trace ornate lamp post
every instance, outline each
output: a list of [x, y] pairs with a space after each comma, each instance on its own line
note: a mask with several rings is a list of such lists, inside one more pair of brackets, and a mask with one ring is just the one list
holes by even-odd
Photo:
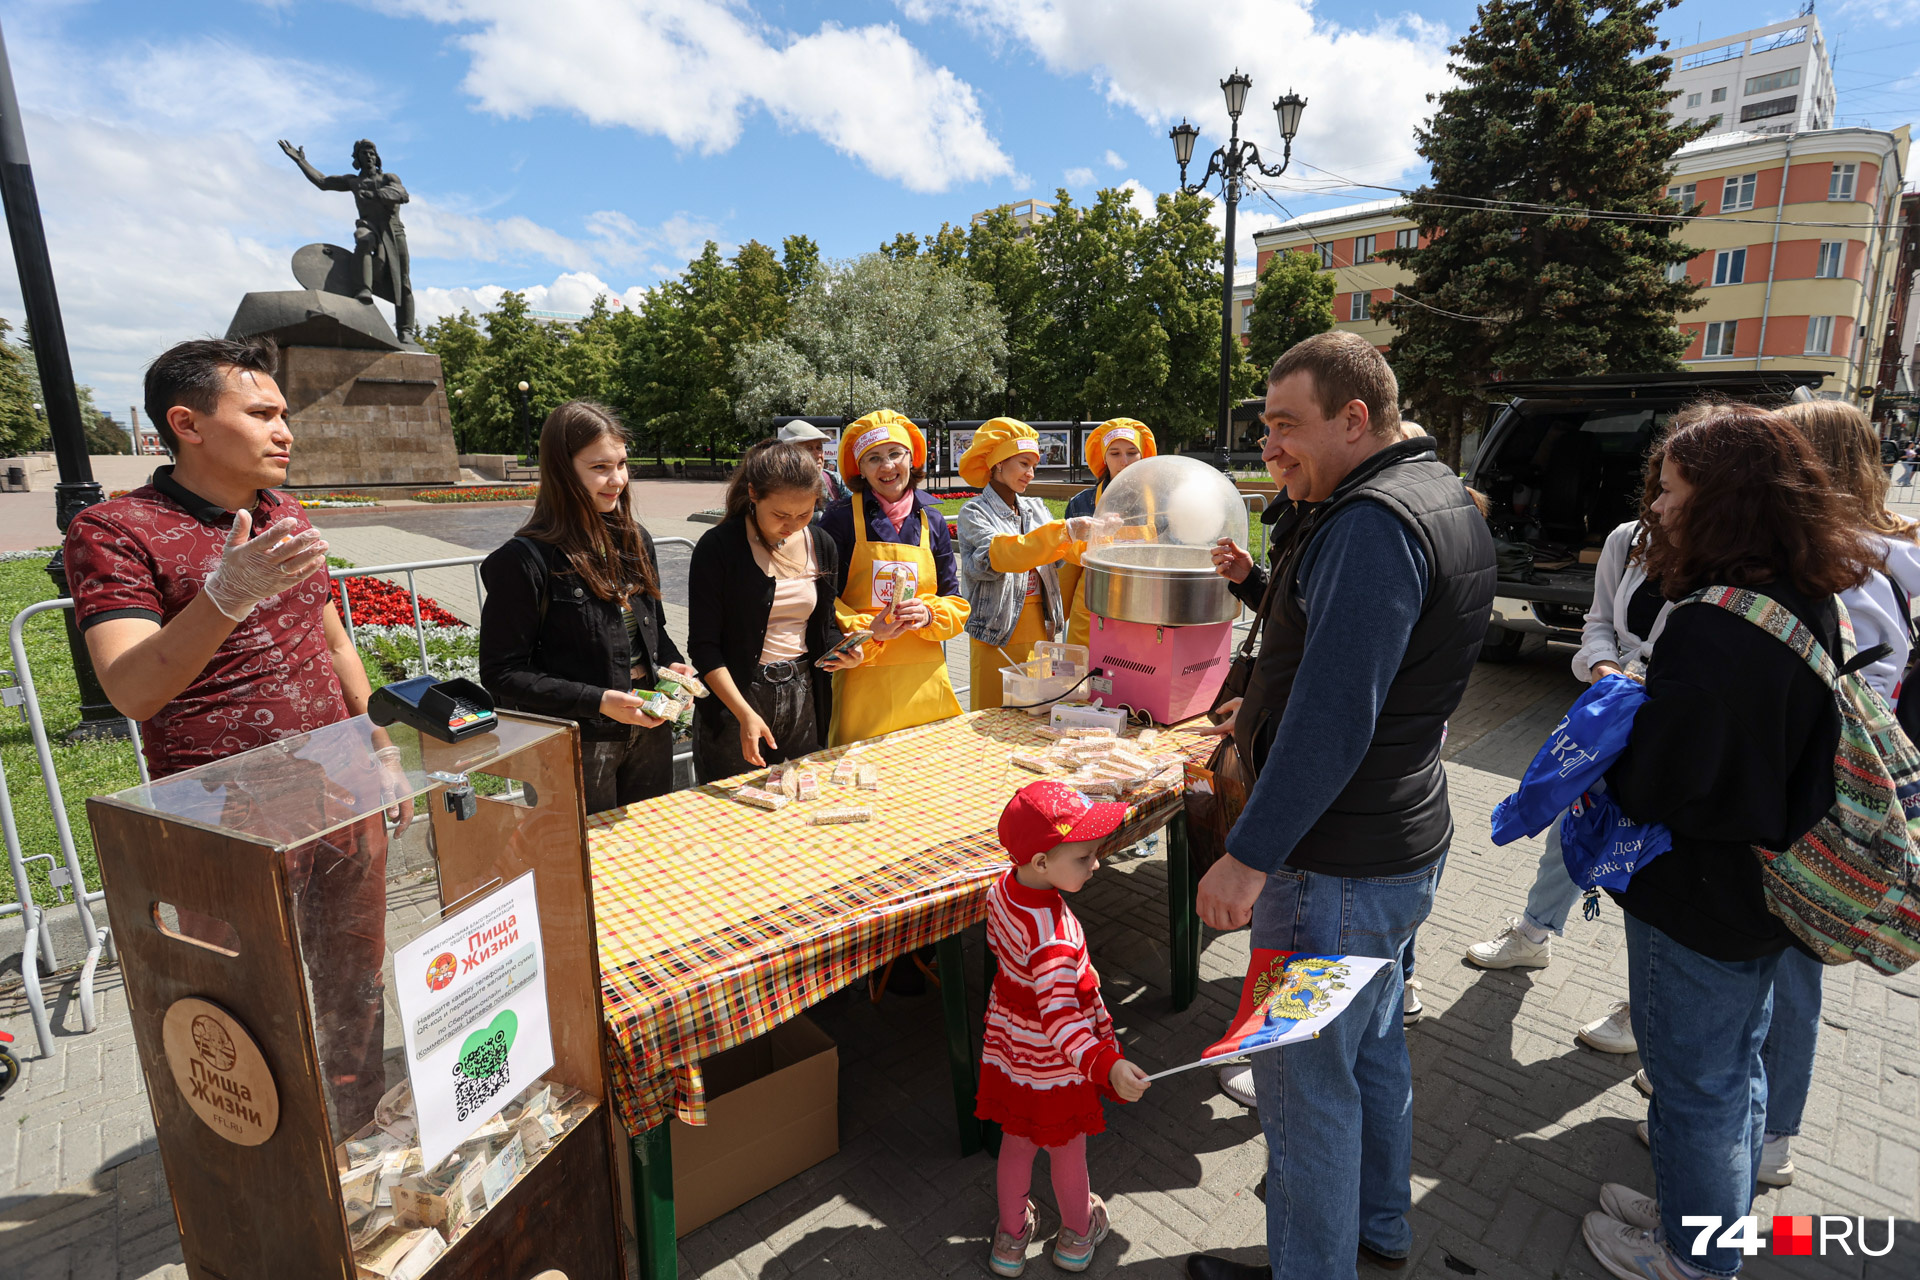
[[530, 383], [522, 379], [516, 385], [519, 423], [523, 440], [523, 457], [534, 462], [530, 407]]
[[1238, 138], [1238, 122], [1251, 86], [1251, 78], [1237, 71], [1220, 83], [1232, 124], [1229, 142], [1213, 152], [1203, 177], [1193, 185], [1186, 182], [1186, 174], [1200, 130], [1183, 119], [1170, 133], [1180, 171], [1181, 191], [1198, 195], [1217, 174], [1222, 178], [1225, 207], [1222, 300], [1222, 327], [1217, 462], [1224, 473], [1230, 471], [1231, 376], [1234, 337], [1232, 321], [1236, 213], [1243, 178], [1251, 169], [1272, 178], [1282, 175], [1290, 164], [1291, 145], [1307, 100], [1290, 91], [1273, 103], [1285, 149], [1282, 160], [1276, 167], [1263, 164], [1256, 144]]

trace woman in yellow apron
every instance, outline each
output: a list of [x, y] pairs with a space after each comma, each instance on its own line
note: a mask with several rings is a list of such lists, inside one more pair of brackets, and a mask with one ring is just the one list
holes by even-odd
[[898, 412], [878, 409], [844, 428], [839, 447], [840, 473], [854, 492], [828, 509], [821, 524], [840, 549], [838, 619], [843, 632], [874, 631], [861, 666], [835, 675], [829, 745], [835, 746], [961, 714], [945, 663], [943, 641], [960, 634], [969, 616], [945, 516], [918, 486], [925, 476], [926, 441], [918, 427]]
[[[965, 626], [970, 642], [970, 708], [976, 710], [1003, 705], [1000, 669], [1026, 661], [1038, 641], [1065, 637], [1066, 613], [1058, 566], [1061, 561], [1076, 561], [1084, 549], [1066, 520], [1055, 520], [1042, 500], [1023, 496], [1034, 475], [1041, 452], [1037, 435], [1027, 423], [999, 417], [982, 425], [957, 467], [963, 479], [983, 491], [963, 507], [959, 519], [959, 551], [966, 597], [972, 611]], [[1075, 529], [1084, 537], [1090, 518]]]
[[[1151, 430], [1139, 421], [1125, 417], [1107, 420], [1086, 437], [1084, 452], [1086, 464], [1096, 477], [1096, 486], [1083, 490], [1068, 501], [1064, 514], [1069, 518], [1093, 516], [1100, 498], [1113, 478], [1134, 462], [1157, 455], [1157, 445]], [[1070, 600], [1067, 643], [1083, 646], [1089, 645], [1090, 625], [1080, 564], [1068, 562], [1059, 567], [1062, 594]]]

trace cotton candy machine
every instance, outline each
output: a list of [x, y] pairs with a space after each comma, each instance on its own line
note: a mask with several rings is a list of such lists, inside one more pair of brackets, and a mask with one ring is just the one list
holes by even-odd
[[1097, 691], [1107, 705], [1125, 704], [1166, 724], [1207, 711], [1226, 674], [1239, 603], [1212, 565], [1212, 548], [1223, 537], [1248, 545], [1248, 512], [1232, 482], [1199, 459], [1162, 455], [1132, 464], [1107, 486], [1095, 514], [1106, 518], [1084, 557], [1084, 595], [1091, 618], [1089, 646]]

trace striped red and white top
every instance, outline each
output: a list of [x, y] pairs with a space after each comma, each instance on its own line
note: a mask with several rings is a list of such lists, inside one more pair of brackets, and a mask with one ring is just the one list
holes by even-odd
[[1078, 1094], [1089, 1084], [1102, 1092], [1110, 1091], [1110, 1071], [1122, 1057], [1088, 952], [1084, 930], [1056, 890], [1027, 888], [1010, 869], [990, 889], [987, 914], [988, 941], [999, 966], [987, 1009], [982, 1062], [1004, 1074], [1008, 1083], [1042, 1093], [1059, 1089]]

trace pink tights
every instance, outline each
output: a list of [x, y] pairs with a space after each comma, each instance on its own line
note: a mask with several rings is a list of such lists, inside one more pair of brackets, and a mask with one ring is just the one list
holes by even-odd
[[[1000, 1229], [1016, 1236], [1025, 1228], [1027, 1202], [1035, 1156], [1042, 1148], [1029, 1139], [1003, 1133], [997, 1168], [997, 1193]], [[1066, 1144], [1048, 1148], [1052, 1183], [1064, 1226], [1084, 1236], [1090, 1228], [1090, 1187], [1084, 1134]]]

